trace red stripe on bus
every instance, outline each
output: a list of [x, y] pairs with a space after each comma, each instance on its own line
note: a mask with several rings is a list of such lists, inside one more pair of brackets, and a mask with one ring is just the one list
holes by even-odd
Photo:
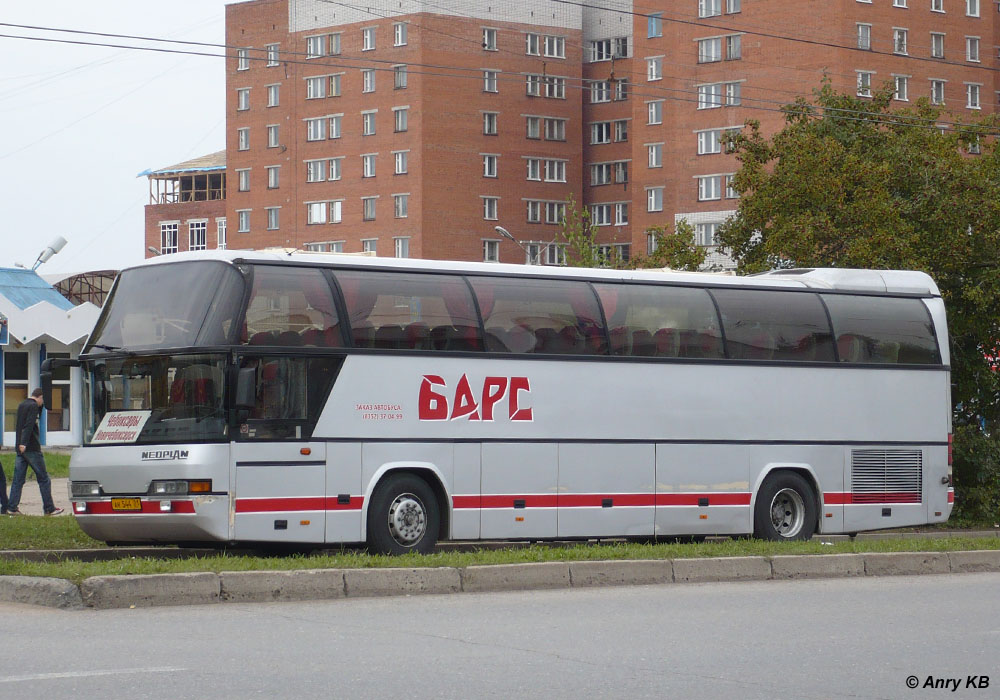
[[171, 511], [164, 511], [160, 510], [160, 501], [141, 501], [141, 510], [113, 510], [110, 501], [83, 501], [74, 503], [74, 508], [76, 503], [85, 503], [87, 507], [86, 515], [96, 514], [100, 515], [113, 514], [118, 515], [141, 514], [160, 514], [169, 513], [194, 514], [195, 510], [193, 501], [171, 501]]
[[922, 498], [920, 492], [889, 492], [858, 494], [839, 492], [824, 493], [824, 505], [831, 505], [886, 504], [893, 503], [922, 503]]
[[337, 497], [301, 497], [246, 499], [237, 499], [235, 505], [236, 513], [297, 512], [316, 511], [361, 510], [364, 499], [359, 496], [352, 496], [349, 503], [339, 503]]
[[462, 495], [453, 497], [453, 505], [455, 509], [487, 509], [514, 508], [516, 501], [525, 508], [554, 508], [603, 507], [604, 501], [608, 499], [612, 500], [612, 507], [699, 506], [700, 501], [707, 499], [709, 506], [745, 506], [750, 504], [751, 493], [699, 493], [665, 494], [639, 493], [637, 494], [588, 494], [528, 495]]

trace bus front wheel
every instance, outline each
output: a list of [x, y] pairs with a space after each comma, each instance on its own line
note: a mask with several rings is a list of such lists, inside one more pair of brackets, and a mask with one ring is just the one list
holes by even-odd
[[424, 480], [414, 475], [403, 473], [389, 476], [376, 487], [372, 497], [367, 516], [367, 543], [370, 550], [375, 553], [396, 555], [410, 552], [429, 553], [436, 543], [440, 522], [440, 516], [436, 497], [433, 491]]
[[809, 540], [816, 530], [817, 516], [816, 498], [813, 490], [806, 479], [794, 472], [784, 471], [768, 477], [758, 493], [754, 511], [754, 536], [760, 539], [784, 541], [789, 540]]

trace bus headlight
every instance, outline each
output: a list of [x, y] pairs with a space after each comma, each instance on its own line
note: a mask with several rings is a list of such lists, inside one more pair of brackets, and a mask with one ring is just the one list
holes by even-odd
[[99, 497], [102, 492], [99, 482], [71, 482], [70, 488], [72, 497]]
[[151, 482], [148, 491], [149, 496], [181, 496], [196, 493], [211, 493], [211, 479], [205, 479], [203, 480], [159, 480]]

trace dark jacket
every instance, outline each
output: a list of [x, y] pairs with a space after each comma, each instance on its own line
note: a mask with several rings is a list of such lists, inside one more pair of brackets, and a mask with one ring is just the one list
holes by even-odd
[[26, 445], [26, 451], [40, 451], [38, 420], [40, 408], [34, 398], [29, 398], [19, 403], [17, 411], [15, 432], [16, 438], [16, 445]]

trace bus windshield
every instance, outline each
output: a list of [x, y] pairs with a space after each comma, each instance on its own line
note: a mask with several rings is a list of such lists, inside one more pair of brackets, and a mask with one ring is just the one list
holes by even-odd
[[[228, 434], [224, 399], [226, 354], [168, 355], [99, 359], [87, 362], [84, 367], [84, 444], [159, 443], [215, 441], [226, 440]], [[121, 426], [136, 428], [131, 434]]]
[[196, 261], [145, 266], [123, 271], [85, 350], [139, 350], [224, 345], [230, 342], [234, 334], [239, 307], [243, 297], [244, 281], [237, 269], [225, 263], [212, 261]]

